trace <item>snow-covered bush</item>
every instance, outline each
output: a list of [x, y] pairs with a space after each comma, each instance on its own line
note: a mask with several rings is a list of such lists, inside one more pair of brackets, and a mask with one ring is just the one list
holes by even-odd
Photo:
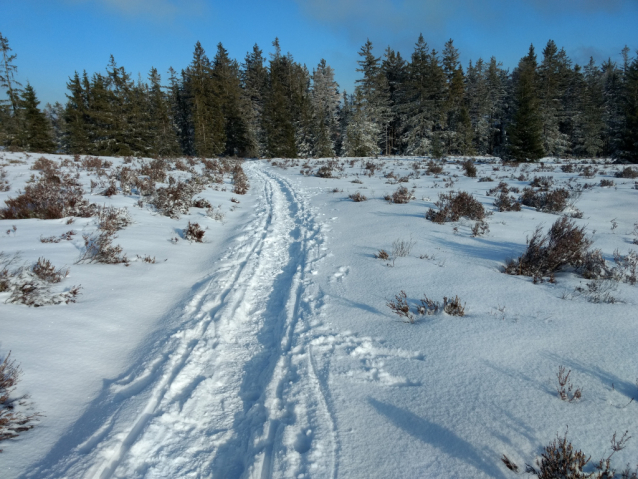
[[564, 188], [559, 188], [552, 190], [535, 190], [531, 188], [525, 188], [520, 198], [521, 204], [532, 207], [538, 211], [557, 214], [563, 211], [568, 205], [568, 199], [570, 198], [570, 194], [568, 190]]
[[452, 192], [439, 194], [439, 200], [434, 204], [438, 208], [438, 212], [431, 208], [426, 213], [426, 219], [438, 223], [457, 221], [462, 217], [477, 221], [481, 221], [485, 218], [486, 214], [485, 210], [480, 202], [475, 199], [472, 195], [466, 192], [461, 191], [456, 193]]
[[622, 170], [623, 171], [617, 172], [615, 176], [618, 178], [624, 178], [633, 179], [638, 178], [638, 170], [636, 170], [630, 167], [627, 167]]
[[362, 202], [367, 200], [367, 197], [360, 192], [358, 191], [357, 191], [353, 194], [351, 194], [347, 197], [350, 198], [352, 201], [357, 202]]
[[477, 175], [477, 169], [473, 161], [468, 159], [469, 160], [464, 161], [461, 165], [465, 171], [465, 176], [470, 177], [476, 177]]
[[85, 249], [77, 263], [92, 263], [113, 264], [128, 263], [129, 261], [126, 254], [122, 254], [122, 247], [118, 245], [114, 246], [111, 242], [116, 238], [115, 231], [98, 229], [95, 233], [83, 235]]
[[51, 285], [61, 282], [68, 274], [68, 269], [64, 268], [57, 269], [47, 260], [41, 257], [33, 266], [17, 265], [18, 260], [17, 256], [10, 258], [0, 252], [0, 293], [10, 293], [4, 303], [13, 303], [36, 307], [54, 304], [67, 304], [76, 302], [81, 286], [73, 286], [69, 290], [61, 292], [55, 292], [51, 290]]
[[385, 197], [389, 202], [399, 204], [405, 204], [409, 202], [412, 198], [411, 192], [407, 188], [403, 186], [399, 186], [399, 188], [390, 196]]
[[199, 242], [203, 242], [203, 238], [205, 234], [205, 232], [198, 223], [191, 223], [189, 222], [187, 227], [184, 231], [184, 239], [191, 241]]
[[193, 202], [193, 196], [201, 191], [201, 187], [191, 182], [185, 182], [179, 181], [166, 187], [157, 188], [149, 201], [161, 214], [175, 219], [179, 218], [179, 214], [187, 214]]
[[40, 416], [40, 413], [28, 412], [33, 405], [27, 402], [29, 396], [25, 395], [14, 397], [13, 394], [19, 381], [21, 372], [20, 368], [11, 359], [11, 352], [10, 351], [0, 364], [0, 442], [18, 437], [20, 433], [33, 429]]

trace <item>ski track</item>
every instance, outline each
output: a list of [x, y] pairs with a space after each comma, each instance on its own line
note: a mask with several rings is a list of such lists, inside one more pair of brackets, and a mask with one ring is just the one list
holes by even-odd
[[323, 304], [323, 294], [310, 278], [325, 255], [323, 226], [316, 222], [306, 197], [287, 180], [255, 163], [245, 163], [254, 188], [261, 188], [261, 200], [254, 217], [221, 260], [219, 269], [194, 288], [195, 293], [184, 307], [179, 328], [144, 358], [132, 373], [111, 383], [98, 403], [104, 405], [85, 440], [54, 460], [53, 465], [36, 467], [27, 477], [79, 477], [112, 478], [197, 477], [247, 478], [296, 477], [337, 477], [339, 440], [328, 384], [327, 364], [321, 369], [312, 352], [330, 340], [312, 333], [313, 327], [322, 325], [316, 312]]

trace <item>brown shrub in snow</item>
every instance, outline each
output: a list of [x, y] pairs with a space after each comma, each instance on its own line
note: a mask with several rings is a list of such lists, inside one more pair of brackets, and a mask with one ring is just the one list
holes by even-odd
[[16, 396], [12, 396], [15, 390], [19, 381], [21, 372], [20, 368], [11, 359], [11, 353], [10, 351], [0, 364], [0, 442], [18, 437], [18, 435], [34, 428], [41, 415], [36, 412], [29, 412], [32, 406], [28, 401], [28, 395]]
[[534, 190], [531, 188], [525, 188], [520, 198], [521, 204], [532, 207], [539, 211], [549, 213], [561, 213], [568, 205], [568, 201], [570, 194], [567, 189], [561, 188], [547, 191], [541, 190]]
[[476, 177], [477, 175], [477, 169], [473, 161], [468, 159], [469, 160], [464, 161], [461, 165], [465, 171], [465, 176], [470, 177]]
[[198, 223], [191, 223], [189, 222], [187, 227], [184, 231], [184, 239], [191, 241], [199, 242], [203, 242], [203, 238], [205, 234], [205, 232]]
[[399, 186], [399, 187], [391, 196], [389, 201], [393, 203], [400, 204], [404, 204], [409, 203], [412, 197], [411, 193], [407, 188], [403, 186]]
[[573, 221], [566, 217], [561, 217], [552, 226], [547, 234], [543, 236], [541, 226], [537, 227], [531, 238], [527, 239], [527, 250], [517, 259], [508, 261], [504, 269], [505, 273], [513, 275], [524, 275], [533, 277], [536, 281], [549, 276], [567, 266], [581, 269], [587, 259], [592, 259], [588, 254], [588, 249], [593, 241], [585, 234], [585, 227], [577, 227]]
[[638, 170], [636, 170], [630, 167], [625, 167], [622, 171], [618, 172], [614, 175], [618, 178], [624, 178], [633, 179], [638, 178]]
[[353, 194], [351, 194], [347, 197], [349, 198], [355, 202], [362, 202], [367, 200], [367, 197], [360, 192], [358, 191]]
[[242, 168], [240, 163], [237, 163], [232, 170], [233, 176], [233, 182], [234, 186], [233, 189], [233, 193], [243, 195], [248, 192], [249, 186], [248, 178]]
[[426, 214], [426, 219], [438, 223], [457, 221], [462, 217], [477, 221], [481, 221], [485, 218], [486, 214], [482, 204], [475, 199], [471, 194], [462, 191], [457, 193], [452, 192], [439, 194], [439, 200], [435, 204], [439, 211], [430, 208]]

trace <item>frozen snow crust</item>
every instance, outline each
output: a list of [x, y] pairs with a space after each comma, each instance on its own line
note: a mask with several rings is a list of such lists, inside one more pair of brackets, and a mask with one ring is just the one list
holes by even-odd
[[[70, 477], [368, 478], [372, 477], [503, 478], [515, 476], [501, 461], [503, 453], [520, 467], [534, 463], [548, 443], [568, 430], [568, 440], [596, 460], [609, 455], [609, 442], [614, 432], [638, 436], [638, 365], [638, 287], [625, 281], [599, 282], [617, 302], [593, 302], [585, 286], [592, 281], [570, 268], [557, 272], [553, 281], [503, 274], [506, 259], [519, 257], [538, 224], [546, 231], [560, 216], [523, 205], [521, 211], [498, 212], [487, 192], [501, 181], [522, 192], [536, 176], [553, 176], [554, 186], [577, 191], [565, 212], [586, 229], [610, 266], [616, 249], [622, 256], [635, 249], [638, 195], [634, 180], [614, 177], [621, 167], [600, 162], [544, 159], [543, 164], [505, 165], [495, 158], [476, 158], [477, 177], [464, 177], [463, 158], [447, 158], [440, 174], [426, 174], [429, 158], [350, 158], [331, 160], [247, 160], [242, 165], [251, 187], [246, 195], [235, 195], [229, 174], [196, 195], [208, 201], [220, 215], [189, 207], [175, 219], [160, 214], [134, 189], [108, 197], [89, 192], [95, 172], [79, 170], [87, 201], [127, 209], [132, 221], [113, 240], [129, 258], [129, 264], [76, 263], [86, 249], [82, 235], [96, 232], [96, 218], [0, 220], [0, 251], [30, 265], [42, 257], [71, 271], [53, 290], [82, 286], [76, 303], [29, 307], [5, 302], [10, 293], [0, 293], [0, 360], [10, 351], [24, 372], [17, 393], [27, 393], [43, 417], [36, 428], [0, 445], [1, 477], [49, 478]], [[442, 193], [468, 191], [489, 213], [478, 237], [471, 232], [477, 221], [465, 219], [439, 224], [424, 219]], [[403, 290], [413, 312], [424, 295], [437, 301], [457, 295], [465, 305], [465, 316], [414, 314], [414, 324], [393, 313], [387, 303]], [[0, 205], [26, 186], [34, 161], [42, 156], [58, 162], [66, 156], [0, 153], [10, 191], [0, 192]], [[570, 402], [558, 398], [556, 374], [561, 364], [571, 371], [570, 379], [583, 398]], [[638, 463], [638, 438], [612, 457], [617, 469]], [[382, 248], [391, 254], [396, 239], [412, 244], [406, 256], [376, 259]], [[205, 229], [203, 244], [182, 238], [189, 221]], [[386, 202], [401, 185], [408, 189], [409, 203]], [[62, 236], [71, 229], [77, 234], [56, 243], [41, 243], [40, 237]], [[116, 169], [124, 159], [106, 158]], [[322, 166], [332, 177], [315, 176]], [[170, 168], [177, 181], [186, 173]], [[601, 179], [615, 182], [612, 186], [600, 187]], [[141, 260], [147, 255], [156, 259], [154, 265]], [[366, 201], [349, 199], [358, 191]]]

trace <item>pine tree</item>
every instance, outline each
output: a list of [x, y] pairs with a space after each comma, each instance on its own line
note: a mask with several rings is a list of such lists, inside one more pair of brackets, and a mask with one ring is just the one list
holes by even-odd
[[148, 91], [150, 112], [149, 125], [149, 150], [151, 154], [163, 157], [175, 157], [180, 154], [180, 150], [172, 116], [169, 100], [161, 85], [161, 77], [156, 68], [152, 68], [148, 77], [150, 83], [150, 87]]
[[634, 163], [638, 163], [638, 56], [627, 66], [626, 75], [626, 84], [624, 98], [624, 104], [626, 119], [626, 125], [623, 136], [624, 138], [624, 157], [628, 160]]
[[446, 87], [445, 76], [435, 50], [430, 51], [422, 35], [420, 35], [408, 66], [407, 76], [400, 111], [403, 118], [404, 129], [402, 140], [407, 154], [418, 155], [424, 155], [431, 152], [434, 132], [441, 129], [441, 111], [446, 98]]
[[626, 119], [623, 102], [623, 95], [625, 91], [625, 78], [624, 71], [618, 68], [616, 63], [609, 59], [602, 64], [602, 77], [604, 93], [604, 119], [606, 127], [603, 154], [609, 156], [620, 157], [624, 156], [624, 143], [623, 132], [625, 131]]
[[543, 123], [540, 112], [537, 89], [537, 63], [533, 45], [529, 49], [528, 55], [521, 59], [515, 73], [515, 97], [516, 109], [513, 120], [508, 132], [509, 136], [509, 153], [517, 161], [533, 161], [543, 157], [542, 134]]
[[[88, 92], [84, 89], [79, 75], [76, 71], [72, 79], [70, 77], [66, 87], [70, 92], [66, 94], [67, 98], [67, 103], [65, 107], [64, 116], [66, 127], [63, 142], [65, 151], [72, 154], [89, 153], [90, 143], [88, 128], [89, 119], [88, 114]], [[86, 78], [86, 71], [83, 76]]]
[[171, 115], [173, 119], [172, 125], [176, 132], [180, 149], [183, 155], [194, 156], [195, 154], [193, 125], [191, 119], [190, 106], [186, 91], [186, 74], [183, 69], [181, 73], [181, 82], [176, 72], [172, 67], [169, 70], [168, 102], [169, 101]]
[[266, 139], [265, 152], [268, 157], [296, 158], [297, 154], [295, 129], [293, 113], [291, 80], [292, 70], [291, 57], [282, 55], [277, 37], [273, 43], [275, 51], [271, 56], [268, 72], [268, 78], [262, 120], [263, 128]]
[[335, 144], [338, 133], [337, 116], [339, 105], [340, 97], [338, 89], [338, 85], [334, 79], [334, 71], [323, 58], [312, 75], [312, 102], [314, 111], [313, 130], [314, 143], [312, 155], [316, 157], [323, 157], [334, 156], [336, 151]]
[[401, 117], [401, 109], [404, 98], [404, 86], [406, 81], [407, 71], [406, 63], [401, 54], [388, 47], [384, 54], [384, 58], [381, 65], [381, 70], [384, 76], [388, 86], [388, 96], [390, 112], [390, 118], [386, 128], [386, 132], [384, 142], [386, 155], [399, 153], [401, 146], [400, 140], [403, 128]]
[[0, 117], [3, 121], [0, 124], [0, 139], [3, 144], [10, 145], [14, 143], [16, 147], [18, 143], [19, 121], [18, 111], [20, 106], [21, 84], [14, 78], [18, 67], [13, 63], [17, 56], [16, 54], [11, 54], [12, 50], [9, 45], [8, 39], [0, 34], [0, 50], [1, 54], [0, 65], [0, 87], [5, 89], [8, 100], [4, 100], [0, 101]]
[[591, 57], [589, 62], [582, 73], [579, 66], [575, 70], [575, 80], [574, 95], [579, 99], [577, 112], [573, 116], [573, 126], [571, 142], [574, 155], [592, 158], [599, 156], [602, 152], [604, 147], [603, 136], [605, 127], [603, 118], [604, 112], [604, 106], [602, 74]]
[[65, 112], [63, 105], [56, 101], [53, 105], [47, 103], [43, 111], [47, 120], [51, 124], [53, 139], [55, 146], [55, 151], [65, 151], [65, 144], [64, 139], [66, 131]]
[[451, 38], [445, 45], [442, 60], [443, 72], [446, 78], [447, 89], [445, 102], [443, 106], [444, 109], [441, 116], [441, 125], [442, 135], [446, 144], [446, 149], [450, 152], [461, 153], [461, 149], [467, 147], [467, 145], [461, 146], [465, 141], [460, 135], [462, 129], [464, 138], [468, 135], [467, 128], [467, 124], [460, 125], [460, 116], [463, 109], [464, 97], [464, 75], [459, 60], [460, 55], [458, 49], [453, 45], [453, 41]]
[[38, 107], [39, 103], [35, 91], [28, 82], [20, 99], [21, 122], [20, 129], [18, 137], [21, 147], [27, 151], [45, 153], [51, 153], [55, 152], [55, 144], [52, 138], [51, 126], [43, 112]]
[[357, 92], [355, 92], [355, 99], [358, 98], [358, 108], [365, 110], [366, 121], [375, 129], [378, 146], [379, 144], [385, 152], [387, 143], [388, 126], [392, 118], [392, 112], [390, 103], [389, 88], [388, 81], [380, 67], [380, 58], [374, 56], [372, 52], [373, 47], [369, 38], [359, 52], [361, 59], [357, 62], [359, 66], [356, 71], [363, 73], [363, 78], [356, 80], [357, 88], [361, 94], [357, 97]]
[[193, 127], [194, 147], [196, 154], [205, 157], [217, 156], [225, 151], [226, 139], [225, 125], [218, 91], [212, 78], [211, 65], [200, 42], [196, 42], [192, 61], [186, 71], [186, 88], [190, 106], [191, 120]]
[[220, 99], [221, 111], [224, 119], [226, 142], [224, 153], [231, 155], [245, 155], [249, 148], [248, 129], [246, 114], [247, 108], [242, 106], [244, 99], [241, 88], [241, 80], [239, 66], [236, 61], [229, 58], [228, 53], [220, 42], [217, 47], [217, 52], [213, 62], [213, 80]]
[[378, 154], [379, 150], [377, 142], [378, 132], [378, 126], [369, 116], [370, 110], [367, 106], [362, 89], [357, 88], [349, 108], [350, 111], [344, 139], [343, 146], [345, 156], [357, 156], [361, 157], [374, 156]]
[[254, 44], [252, 52], [247, 53], [241, 70], [242, 92], [242, 100], [243, 115], [246, 120], [247, 125], [246, 136], [246, 156], [260, 157], [264, 154], [265, 150], [266, 141], [262, 118], [264, 106], [264, 101], [268, 77], [268, 72], [264, 65], [265, 60], [257, 44]]

